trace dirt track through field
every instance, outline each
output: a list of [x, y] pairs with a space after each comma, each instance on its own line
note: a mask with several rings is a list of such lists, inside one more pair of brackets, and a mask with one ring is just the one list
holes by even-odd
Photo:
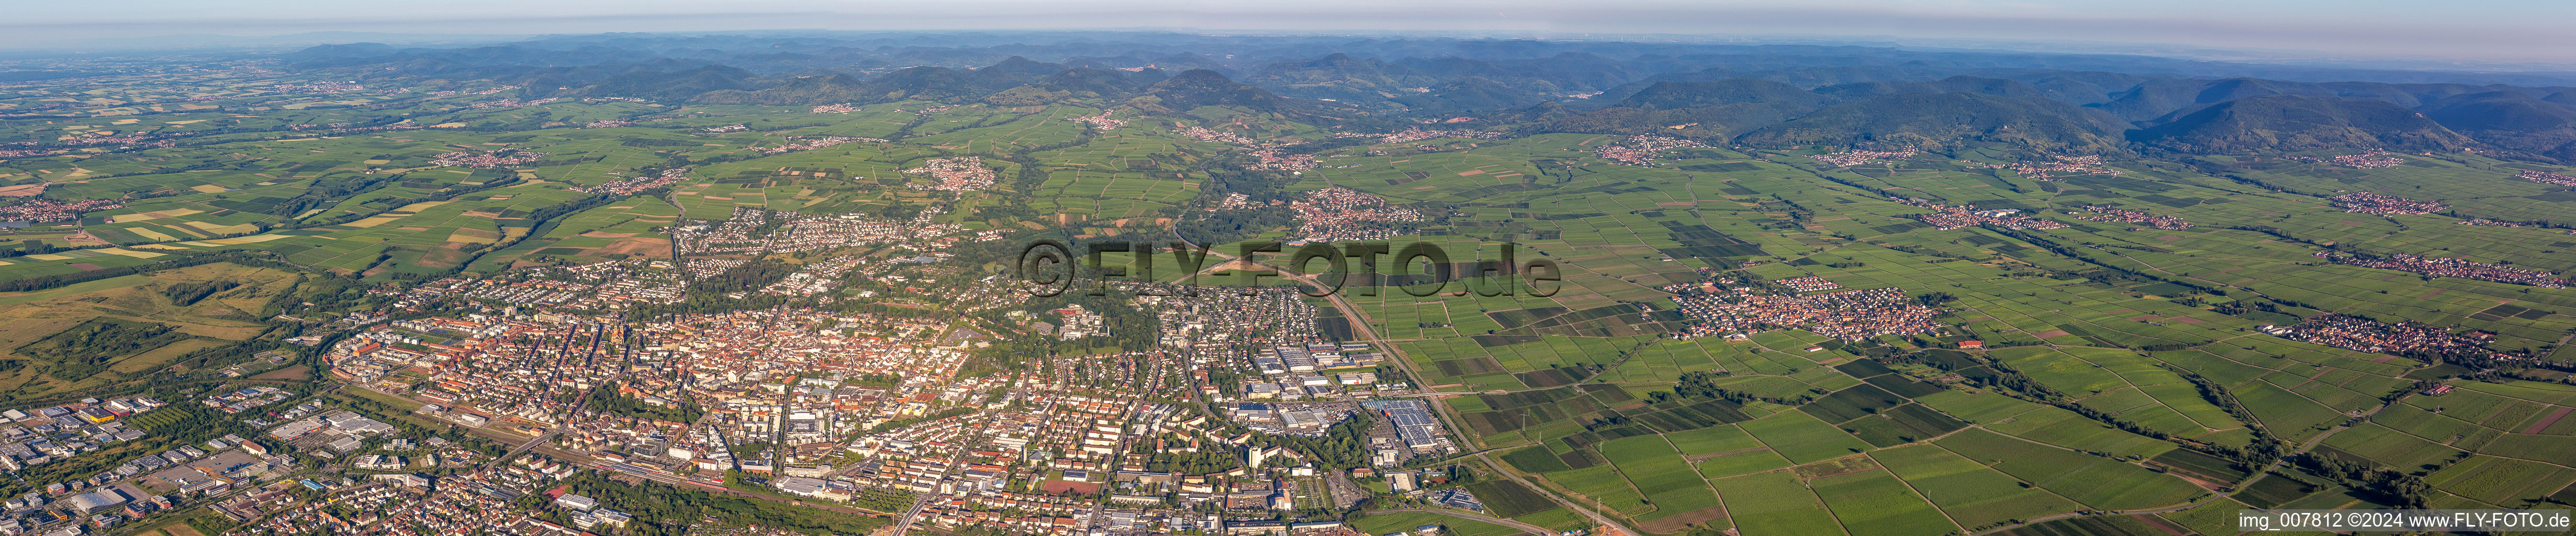
[[1759, 451], [1768, 450], [1767, 446], [1730, 451], [1690, 456], [1686, 458], [1686, 461], [1696, 462], [1707, 459], [1729, 455], [1755, 452]]

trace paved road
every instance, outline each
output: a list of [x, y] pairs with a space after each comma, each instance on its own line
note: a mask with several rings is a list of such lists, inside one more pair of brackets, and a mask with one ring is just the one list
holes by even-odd
[[[582, 466], [607, 472], [631, 475], [665, 484], [760, 500], [781, 501], [777, 496], [742, 491], [661, 471], [623, 469], [619, 466], [642, 468], [634, 465], [612, 462], [583, 453], [543, 444], [541, 436], [540, 441], [527, 442], [522, 448], [524, 452], [535, 452]], [[523, 436], [496, 428], [466, 426], [461, 423], [455, 424], [473, 434], [500, 441], [517, 441]], [[810, 507], [850, 514], [874, 516], [887, 516], [890, 514], [860, 508], [828, 505], [808, 502], [792, 501]], [[361, 386], [360, 388], [417, 404], [424, 403], [398, 394], [388, 393]]]
[[[914, 504], [900, 516], [890, 532], [886, 532], [886, 536], [901, 536], [907, 533], [929, 503], [943, 497], [936, 494], [922, 494]], [[947, 464], [942, 476], [955, 475], [962, 467], [962, 461], [970, 451], [962, 442]]]
[[569, 429], [569, 426], [557, 425], [547, 429], [536, 437], [514, 447], [503, 455], [495, 458], [485, 463], [483, 470], [488, 470], [495, 466], [541, 445], [553, 437]]
[[1391, 509], [1370, 513], [1405, 512], [1416, 512], [1431, 513], [1501, 525], [1525, 531], [1531, 534], [1539, 536], [1551, 536], [1557, 532], [1544, 528], [1505, 518], [1497, 518], [1452, 510], [1416, 509]]
[[1333, 503], [1336, 508], [1345, 508], [1369, 497], [1370, 493], [1350, 480], [1347, 471], [1334, 470], [1327, 473], [1327, 487]]
[[[1600, 526], [1609, 528], [1609, 533], [1602, 536], [1634, 536], [1637, 532], [1596, 511], [1586, 508], [1547, 489], [1531, 483], [1482, 452], [1477, 452], [1474, 457], [1486, 464], [1492, 472], [1504, 475], [1566, 508], [1582, 513]], [[1328, 294], [1327, 299], [1349, 319], [1349, 323], [1361, 340], [1381, 340], [1374, 331], [1368, 316], [1342, 292]], [[1442, 421], [1454, 438], [1471, 437], [1455, 426], [1462, 420], [1447, 404], [1428, 404], [1443, 416]], [[1329, 287], [1317, 283], [1313, 276], [1293, 270], [1264, 263], [1255, 263], [1278, 272], [1282, 277], [1320, 289]], [[1390, 360], [1414, 378], [1422, 377], [1398, 347], [1385, 344], [1385, 350], [1395, 358]], [[1211, 249], [1209, 255], [1219, 257], [1225, 261], [1209, 263], [1208, 269], [1240, 258]], [[1542, 529], [1536, 533], [1544, 536], [1553, 533]], [[1173, 237], [1180, 238], [1175, 230]]]
[[1483, 462], [1494, 472], [1505, 476], [1529, 489], [1534, 491], [1571, 510], [1582, 513], [1593, 520], [1597, 525], [1609, 529], [1603, 536], [1634, 536], [1637, 532], [1594, 510], [1582, 506], [1557, 494], [1551, 490], [1531, 482], [1491, 458], [1488, 450], [1475, 453], [1476, 458]]
[[[568, 424], [559, 424], [550, 427], [534, 438], [515, 447], [503, 455], [493, 459], [482, 468], [487, 470], [496, 465], [542, 445], [553, 437], [572, 429]], [[576, 413], [580, 411], [593, 391], [586, 391], [573, 402]]]
[[899, 517], [899, 521], [881, 533], [887, 536], [902, 536], [908, 532], [928, 503], [932, 501], [933, 496], [927, 495], [920, 498]]

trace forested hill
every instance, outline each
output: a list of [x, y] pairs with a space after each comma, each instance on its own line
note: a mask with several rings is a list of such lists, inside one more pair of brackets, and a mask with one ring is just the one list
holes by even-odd
[[1425, 39], [1237, 38], [1118, 32], [1040, 32], [1004, 39], [991, 35], [834, 36], [803, 39], [712, 36], [557, 37], [493, 46], [445, 49], [356, 44], [320, 46], [282, 56], [293, 69], [378, 83], [436, 84], [483, 80], [522, 86], [529, 97], [638, 98], [677, 103], [781, 105], [863, 104], [907, 100], [989, 104], [1110, 103], [1171, 112], [1212, 104], [1287, 114], [1322, 123], [1390, 128], [1416, 120], [1467, 121], [1465, 126], [1530, 132], [1653, 133], [1740, 144], [1921, 145], [1996, 143], [2039, 150], [2104, 154], [2221, 153], [2304, 148], [2476, 149], [2511, 158], [2548, 162], [2576, 160], [2576, 76], [2545, 73], [2451, 73], [2228, 63], [2139, 56], [1916, 50], [1886, 47]]

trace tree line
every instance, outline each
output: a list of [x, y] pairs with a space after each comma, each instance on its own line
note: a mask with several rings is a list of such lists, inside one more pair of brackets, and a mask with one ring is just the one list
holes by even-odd
[[240, 282], [228, 279], [197, 282], [181, 282], [172, 284], [161, 289], [160, 293], [169, 299], [174, 306], [190, 306], [216, 293], [226, 291], [241, 286]]

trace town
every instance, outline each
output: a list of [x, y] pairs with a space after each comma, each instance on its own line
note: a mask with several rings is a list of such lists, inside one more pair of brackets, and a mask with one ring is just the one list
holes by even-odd
[[1674, 149], [1706, 146], [1698, 142], [1676, 138], [1657, 136], [1632, 136], [1619, 143], [1604, 145], [1595, 149], [1595, 155], [1618, 164], [1640, 166], [1651, 166], [1656, 158], [1661, 157], [1664, 152]]
[[2439, 203], [2387, 196], [2370, 192], [2356, 192], [2334, 196], [2329, 199], [2333, 205], [2351, 213], [2361, 213], [2385, 216], [2396, 215], [2427, 214], [2446, 210], [2445, 206]]
[[78, 220], [83, 213], [121, 208], [125, 207], [122, 201], [105, 199], [84, 199], [67, 201], [43, 198], [35, 198], [0, 207], [0, 221], [19, 221], [46, 222]]
[[996, 179], [995, 170], [984, 165], [980, 157], [967, 156], [948, 158], [935, 158], [927, 160], [922, 167], [901, 170], [905, 174], [928, 174], [934, 182], [926, 185], [915, 183], [913, 187], [928, 190], [954, 192], [980, 190], [992, 187]]
[[1848, 167], [1883, 161], [1901, 161], [1912, 155], [1914, 151], [1876, 151], [1850, 150], [1842, 152], [1810, 155], [1809, 158], [1825, 163], [1841, 167]]
[[2331, 252], [2319, 252], [2312, 255], [2339, 264], [2410, 272], [2439, 277], [2453, 277], [2528, 285], [2546, 288], [2567, 288], [2570, 283], [2569, 279], [2557, 277], [2548, 272], [2451, 258], [2418, 256], [2407, 254], [2393, 254], [2382, 257], [2339, 254]]
[[[2465, 57], [2397, 71], [2391, 62], [2160, 57], [2071, 46], [1990, 54], [1977, 46], [1605, 33], [1565, 25], [1540, 33], [1125, 30], [649, 31], [579, 35], [582, 20], [480, 4], [462, 33], [399, 33], [351, 44], [339, 27], [164, 53], [138, 48], [218, 38], [128, 32], [0, 56], [0, 62], [0, 536], [1977, 536], [2235, 534], [2244, 509], [2541, 508], [2576, 501], [2575, 289], [2566, 89], [2576, 76]], [[940, 17], [789, 15], [816, 24], [953, 25]], [[63, 18], [133, 16], [71, 5]], [[1000, 14], [1074, 21], [1052, 8]]]
[[2046, 182], [2064, 181], [2063, 177], [2071, 175], [2126, 175], [2126, 170], [2110, 167], [2097, 155], [2080, 156], [2055, 156], [2052, 160], [2043, 162], [2019, 162], [2004, 164], [1967, 163], [1971, 167], [2007, 169], [2034, 180]]
[[2576, 187], [2576, 177], [2551, 172], [2535, 170], [2524, 170], [2517, 173], [2514, 177], [2522, 179], [2545, 184]]
[[[467, 281], [433, 283], [447, 291], [397, 303], [410, 311], [462, 303], [464, 315], [375, 323], [330, 348], [335, 377], [420, 405], [410, 414], [539, 445], [506, 465], [489, 465], [489, 454], [449, 451], [367, 457], [357, 463], [396, 471], [362, 480], [289, 480], [226, 500], [227, 511], [260, 522], [252, 534], [284, 534], [316, 526], [456, 526], [460, 522], [564, 531], [620, 527], [633, 517], [577, 492], [598, 476], [717, 493], [754, 493], [884, 512], [913, 511], [912, 522], [955, 530], [972, 528], [1069, 536], [1102, 531], [1133, 534], [1278, 528], [1273, 512], [1353, 504], [1372, 495], [1348, 480], [1396, 478], [1392, 493], [1423, 493], [1414, 483], [1440, 478], [1405, 466], [1412, 459], [1453, 455], [1462, 450], [1403, 382], [1385, 382], [1374, 374], [1387, 355], [1364, 343], [1335, 343], [1313, 329], [1316, 309], [1288, 290], [1134, 296], [1133, 304], [1159, 312], [1163, 330], [1154, 349], [1083, 359], [1045, 359], [1020, 372], [969, 372], [987, 338], [953, 338], [955, 326], [901, 316], [794, 309], [691, 315], [632, 324], [583, 312], [617, 308], [591, 299], [598, 295], [671, 294], [671, 290], [574, 288], [562, 303], [492, 301]], [[268, 435], [293, 446], [362, 453], [356, 442], [393, 431], [374, 419], [317, 408], [288, 413]], [[1029, 332], [1106, 337], [1098, 316], [1076, 307], [1009, 311]], [[545, 498], [548, 509], [474, 521], [461, 514], [531, 495]], [[588, 273], [593, 280], [635, 281], [636, 259], [610, 272], [586, 267], [559, 276], [532, 275], [515, 286]], [[1360, 447], [1342, 451], [1278, 438], [1351, 438]], [[1149, 393], [1175, 393], [1222, 409], [1212, 415]], [[425, 465], [480, 469], [435, 479], [412, 474]], [[1453, 488], [1436, 500], [1479, 509], [1475, 496]], [[274, 399], [255, 389], [224, 395], [238, 405]], [[372, 506], [354, 519], [322, 507], [355, 502]], [[320, 490], [322, 499], [299, 506], [281, 490]], [[1341, 527], [1307, 522], [1299, 530]]]
[[2332, 157], [2330, 161], [2335, 164], [2358, 169], [2379, 169], [2402, 165], [2405, 160], [2389, 156], [2388, 151], [2374, 149], [2355, 155], [2341, 155]]
[[[1108, 321], [1115, 312], [1073, 305], [1031, 307], [1015, 287], [993, 278], [932, 284], [935, 266], [911, 261], [977, 236], [952, 225], [845, 214], [813, 215], [740, 207], [723, 221], [680, 221], [668, 230], [686, 255], [523, 267], [497, 277], [451, 277], [380, 290], [383, 307], [337, 319], [329, 336], [305, 337], [350, 395], [250, 383], [197, 394], [184, 402], [229, 423], [216, 434], [14, 502], [27, 505], [0, 528], [107, 530], [166, 512], [198, 508], [238, 525], [231, 534], [279, 535], [312, 532], [417, 535], [503, 530], [539, 535], [618, 531], [644, 515], [599, 499], [621, 485], [692, 496], [742, 497], [863, 516], [902, 515], [907, 526], [1051, 535], [1293, 532], [1365, 536], [1338, 522], [1278, 522], [1279, 513], [1352, 506], [1373, 497], [1404, 497], [1476, 512], [1485, 507], [1464, 488], [1429, 489], [1464, 470], [1412, 466], [1466, 451], [1409, 382], [1391, 376], [1389, 349], [1320, 331], [1318, 307], [1290, 288], [1208, 288], [1185, 294], [1127, 286], [1115, 308], [1150, 312], [1144, 325]], [[0, 449], [0, 466], [19, 471], [150, 437], [168, 403], [148, 397], [124, 397], [0, 413], [19, 422]], [[1419, 218], [1373, 196], [1335, 189], [1293, 203], [1345, 236], [1365, 221]], [[1085, 356], [1049, 355], [1009, 368], [995, 368], [997, 343], [1107, 341], [1134, 332], [1148, 345]], [[951, 308], [999, 313], [993, 322], [943, 320], [883, 307], [849, 307], [840, 297], [936, 294]], [[776, 295], [784, 305], [751, 309], [686, 309], [707, 282], [729, 280], [777, 273], [740, 287], [728, 299]], [[686, 175], [677, 169], [593, 188], [641, 192]], [[824, 252], [781, 274], [752, 256]]]
[[[1692, 322], [1686, 330], [1672, 335], [1680, 339], [1715, 336], [1739, 338], [1771, 329], [1798, 328], [1835, 339], [1856, 340], [1891, 334], [1908, 335], [1941, 333], [1945, 328], [1933, 319], [1940, 311], [1919, 304], [1900, 289], [1890, 288], [1845, 291], [1811, 295], [1763, 293], [1748, 285], [1723, 290], [1713, 283], [1666, 287], [1676, 294], [1672, 299]], [[1840, 286], [1804, 281], [1790, 284], [1821, 290]]]
[[522, 165], [542, 160], [548, 153], [511, 149], [505, 149], [498, 151], [489, 152], [459, 151], [439, 154], [430, 161], [434, 165], [482, 168], [499, 168]]
[[2263, 326], [2262, 331], [2280, 337], [2352, 350], [2383, 353], [2422, 355], [2461, 355], [2490, 359], [2526, 359], [2522, 353], [2493, 350], [2484, 346], [2494, 339], [2495, 334], [2475, 331], [2459, 333], [2409, 320], [2396, 323], [2387, 323], [2356, 316], [2336, 314], [2322, 314], [2308, 318], [2299, 324], [2288, 326]]
[[2092, 214], [2068, 213], [2083, 221], [2095, 221], [2145, 224], [2150, 228], [2172, 230], [2189, 229], [2192, 225], [2178, 217], [2156, 215], [2142, 211], [2130, 210], [2107, 205], [2088, 205], [2083, 208]]
[[2028, 216], [2018, 209], [1980, 209], [1974, 205], [1964, 205], [1954, 206], [1941, 204], [1932, 200], [1911, 198], [1896, 198], [1895, 201], [1920, 208], [1930, 209], [1934, 212], [1911, 216], [1939, 230], [1947, 230], [1987, 225], [1991, 225], [2007, 229], [2053, 229], [2069, 227], [2065, 223]]
[[1392, 207], [1382, 198], [1344, 188], [1328, 188], [1308, 192], [1305, 199], [1291, 202], [1289, 206], [1296, 213], [1299, 224], [1293, 239], [1300, 242], [1320, 242], [1381, 240], [1412, 233], [1401, 225], [1426, 219], [1419, 211], [1402, 207]]

